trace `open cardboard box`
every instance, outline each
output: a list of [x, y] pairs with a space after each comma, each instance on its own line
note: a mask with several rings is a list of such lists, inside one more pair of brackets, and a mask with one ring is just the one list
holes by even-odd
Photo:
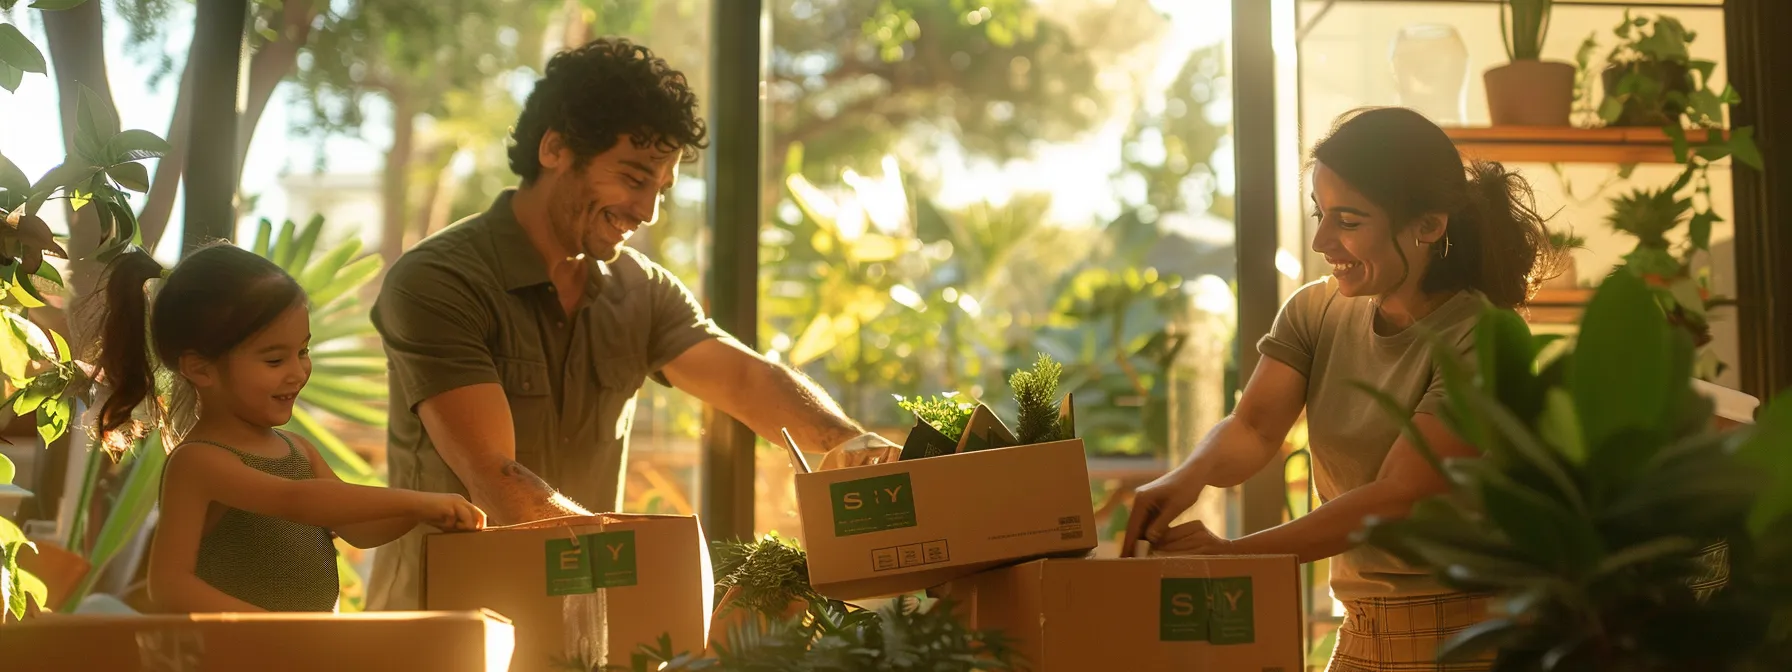
[[382, 612], [357, 614], [301, 613], [150, 615], [46, 615], [0, 628], [0, 659], [8, 672], [234, 672], [251, 669], [263, 672], [393, 672], [399, 670], [429, 670], [433, 672], [502, 672], [509, 669], [515, 632], [508, 619], [488, 611], [462, 612]]
[[1042, 556], [1084, 554], [1098, 545], [1083, 442], [1072, 440], [983, 450], [796, 475], [796, 491], [811, 584], [821, 595], [842, 600], [873, 598], [918, 591], [995, 566]]
[[706, 646], [715, 583], [703, 533], [695, 516], [602, 514], [554, 519], [474, 532], [431, 535], [428, 539], [425, 573], [425, 604], [431, 609], [493, 609], [513, 619], [517, 628], [513, 672], [531, 672], [564, 669], [564, 661], [592, 662], [606, 650], [608, 664], [626, 664], [639, 645], [655, 645], [661, 636], [668, 636], [675, 651], [699, 652]]
[[1123, 670], [1130, 672], [1231, 672], [1303, 669], [1299, 581], [1295, 556], [1188, 556], [1122, 559], [1054, 559], [1033, 561], [961, 578], [931, 592], [954, 603], [972, 628], [1001, 630], [1032, 672]]

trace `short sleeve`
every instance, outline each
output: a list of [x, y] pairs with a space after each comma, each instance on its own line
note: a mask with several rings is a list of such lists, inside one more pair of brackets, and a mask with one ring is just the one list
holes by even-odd
[[444, 392], [476, 384], [500, 381], [486, 336], [494, 313], [485, 305], [467, 278], [442, 259], [413, 252], [394, 265], [383, 285], [372, 314], [372, 321], [383, 341], [393, 381], [405, 407], [414, 411], [417, 405]]
[[[1414, 410], [1414, 414], [1421, 413], [1437, 416], [1441, 414], [1447, 400], [1447, 390], [1442, 369], [1433, 359], [1431, 379], [1426, 390]], [[1474, 375], [1477, 368], [1477, 360], [1475, 354], [1475, 343], [1472, 328], [1458, 335], [1449, 354], [1455, 357], [1467, 374]]]
[[1333, 295], [1333, 289], [1327, 280], [1319, 280], [1301, 287], [1282, 305], [1269, 331], [1257, 344], [1259, 353], [1288, 365], [1304, 376], [1310, 376], [1322, 319]]
[[649, 369], [655, 380], [663, 384], [669, 384], [660, 371], [669, 363], [697, 344], [710, 339], [729, 337], [729, 334], [707, 317], [697, 298], [682, 281], [662, 267], [644, 258], [639, 259], [649, 279], [651, 302], [651, 329], [648, 348]]

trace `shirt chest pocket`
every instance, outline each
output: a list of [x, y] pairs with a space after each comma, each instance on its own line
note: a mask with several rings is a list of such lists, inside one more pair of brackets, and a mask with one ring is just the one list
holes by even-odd
[[607, 439], [620, 439], [628, 434], [632, 426], [633, 408], [637, 393], [644, 383], [647, 375], [647, 363], [641, 356], [626, 355], [607, 357], [595, 357], [592, 361], [592, 374], [596, 381], [598, 431]]

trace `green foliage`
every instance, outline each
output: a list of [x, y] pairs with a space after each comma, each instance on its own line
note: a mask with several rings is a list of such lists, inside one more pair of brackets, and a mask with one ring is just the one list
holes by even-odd
[[[614, 664], [601, 668], [582, 661], [561, 661], [561, 668], [583, 672], [713, 671], [720, 672], [968, 672], [1012, 669], [1015, 656], [1001, 633], [970, 630], [953, 612], [951, 603], [905, 597], [875, 612], [819, 595], [809, 586], [805, 551], [774, 535], [755, 542], [721, 541], [710, 542], [719, 598], [729, 588], [740, 587], [732, 606], [752, 610], [756, 615], [730, 627], [723, 642], [707, 653], [677, 652], [666, 635], [632, 653], [628, 665]], [[792, 619], [784, 616], [792, 602], [800, 600], [808, 604], [805, 613]]]
[[975, 404], [955, 401], [956, 393], [948, 393], [944, 397], [910, 398], [895, 395], [900, 408], [911, 412], [952, 441], [959, 441], [967, 425], [976, 408]]
[[674, 653], [669, 638], [663, 636], [655, 646], [643, 646], [631, 656], [630, 664], [608, 666], [605, 671], [626, 672], [714, 670], [720, 672], [972, 672], [1015, 669], [1017, 659], [1005, 637], [995, 632], [969, 630], [953, 612], [954, 604], [944, 601], [925, 601], [904, 597], [872, 613], [837, 601], [811, 610], [801, 618], [786, 620], [750, 620], [747, 625], [730, 628], [725, 641], [707, 656]]
[[828, 601], [809, 586], [806, 552], [774, 534], [755, 542], [747, 542], [718, 540], [710, 542], [711, 557], [716, 577], [716, 596], [719, 602], [730, 587], [739, 589], [728, 610], [744, 608], [769, 616], [780, 616], [796, 601], [816, 604]]
[[[1792, 583], [1783, 570], [1792, 554], [1782, 532], [1792, 521], [1792, 461], [1783, 457], [1792, 440], [1792, 397], [1782, 396], [1765, 411], [1761, 425], [1726, 435], [1709, 429], [1713, 404], [1692, 389], [1692, 344], [1684, 333], [1671, 327], [1643, 281], [1622, 271], [1608, 278], [1587, 307], [1573, 351], [1551, 358], [1543, 355], [1554, 340], [1532, 335], [1516, 314], [1489, 309], [1476, 328], [1477, 374], [1472, 377], [1447, 354], [1437, 357], [1449, 392], [1441, 419], [1481, 451], [1480, 457], [1438, 464], [1451, 486], [1449, 493], [1420, 501], [1405, 520], [1370, 520], [1361, 538], [1433, 573], [1452, 589], [1497, 593], [1504, 614], [1461, 635], [1439, 648], [1445, 662], [1497, 649], [1499, 670], [1767, 670], [1788, 651], [1785, 633], [1770, 635], [1769, 624], [1792, 616]], [[1707, 597], [1692, 585], [1708, 578], [1727, 548], [1730, 586]], [[1396, 407], [1391, 417], [1407, 421]]]
[[1553, 0], [1503, 0], [1501, 10], [1501, 33], [1509, 61], [1538, 60], [1548, 29]]
[[[36, 545], [25, 537], [22, 530], [6, 518], [0, 516], [0, 624], [10, 616], [13, 620], [22, 619], [27, 607], [27, 598], [35, 600], [38, 605], [48, 605], [47, 588], [39, 578], [23, 570], [19, 564], [20, 556], [26, 549], [36, 553]], [[0, 455], [0, 485], [12, 484], [14, 465], [4, 455]]]
[[1555, 231], [1551, 231], [1550, 235], [1550, 243], [1551, 247], [1560, 250], [1566, 250], [1584, 247], [1586, 241], [1584, 237], [1572, 234], [1571, 232]]
[[1010, 377], [1010, 386], [1018, 407], [1016, 438], [1021, 445], [1060, 440], [1058, 387], [1063, 367], [1045, 353], [1040, 353], [1031, 370], [1015, 371]]

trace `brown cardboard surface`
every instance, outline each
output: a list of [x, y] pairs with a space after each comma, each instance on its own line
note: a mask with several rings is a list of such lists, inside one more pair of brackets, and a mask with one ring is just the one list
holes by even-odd
[[1301, 619], [1296, 558], [1292, 556], [1241, 556], [1039, 560], [988, 572], [952, 582], [934, 594], [955, 601], [972, 628], [1003, 630], [1033, 672], [1124, 670], [1131, 672], [1296, 672], [1302, 669]]
[[845, 600], [874, 598], [921, 590], [994, 566], [1043, 556], [1083, 554], [1098, 544], [1082, 440], [1068, 440], [796, 475], [796, 489], [811, 584], [823, 596]]
[[493, 612], [387, 612], [337, 615], [316, 613], [149, 615], [45, 615], [27, 622], [0, 627], [0, 660], [7, 672], [236, 672], [247, 670], [270, 672], [395, 672], [399, 670], [427, 670], [445, 672], [504, 672], [510, 661], [514, 630], [509, 621]]
[[587, 551], [624, 556], [627, 539], [634, 543], [634, 563], [607, 575], [617, 581], [604, 589], [608, 618], [608, 663], [625, 665], [639, 644], [655, 644], [661, 635], [669, 635], [675, 651], [702, 651], [707, 640], [714, 581], [704, 538], [696, 517], [631, 514], [605, 514], [588, 517], [571, 517], [467, 533], [430, 535], [425, 570], [425, 604], [434, 609], [488, 608], [504, 614], [516, 623], [516, 655], [511, 669], [515, 672], [552, 670], [556, 658], [565, 658], [580, 651], [581, 624], [590, 622], [593, 593], [582, 587], [568, 587], [563, 570], [583, 561], [604, 562], [597, 556], [581, 556]]

